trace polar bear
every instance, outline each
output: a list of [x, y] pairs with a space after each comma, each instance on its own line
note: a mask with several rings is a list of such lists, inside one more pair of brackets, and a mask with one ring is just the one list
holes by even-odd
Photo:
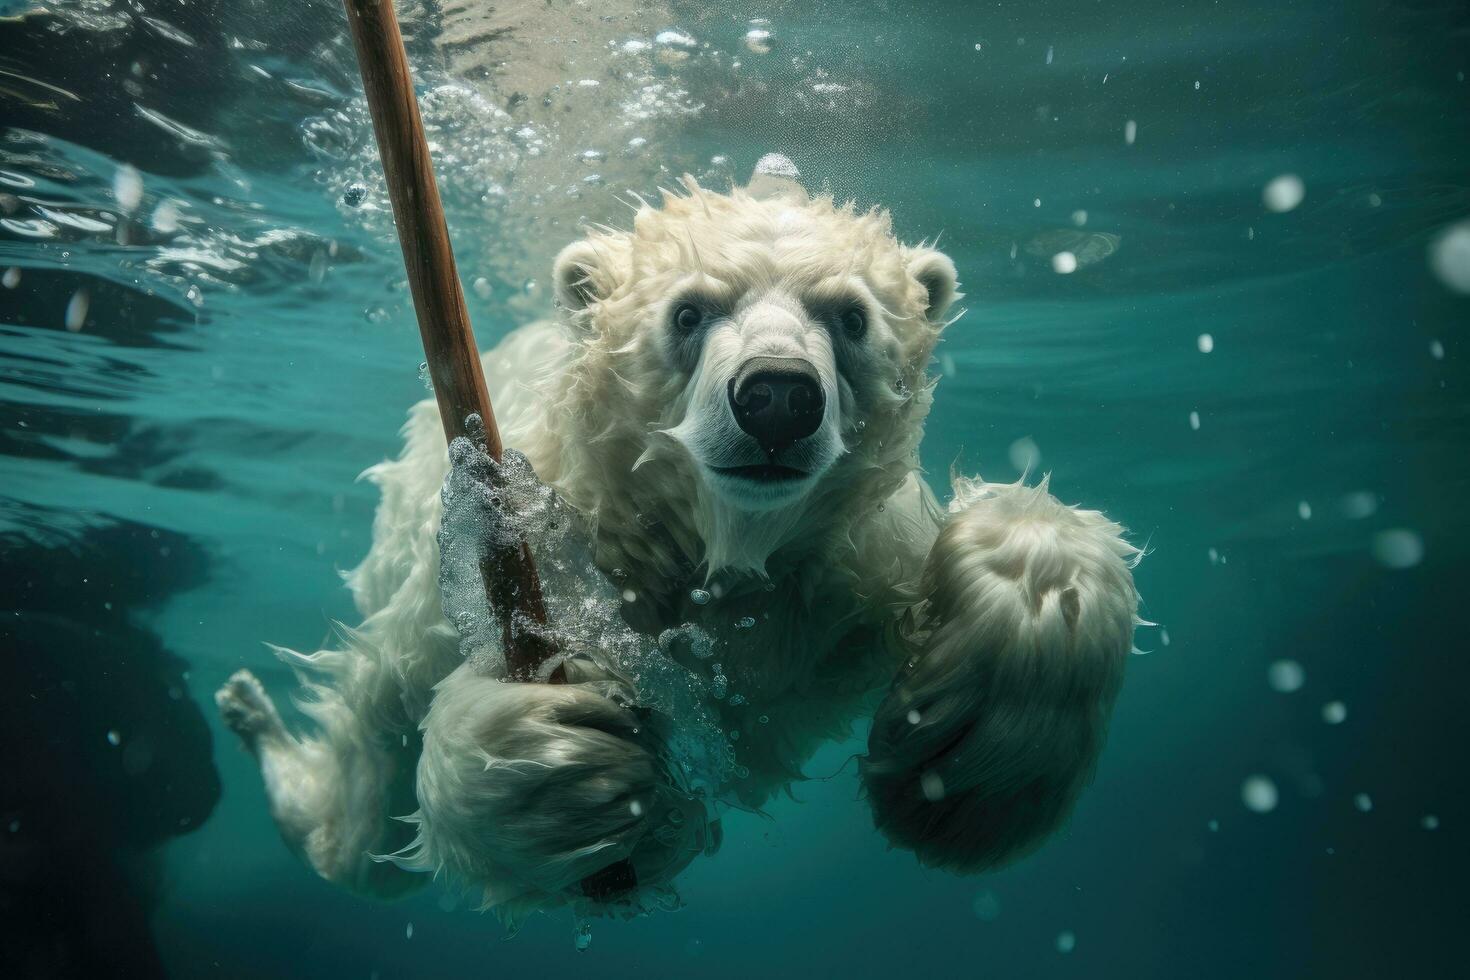
[[[529, 466], [582, 528], [590, 561], [612, 582], [624, 629], [665, 639], [690, 623], [706, 638], [702, 652], [661, 640], [659, 655], [697, 675], [720, 674], [703, 701], [737, 760], [720, 784], [693, 789], [672, 772], [667, 745], [679, 723], [641, 705], [639, 679], [592, 655], [564, 660], [565, 684], [516, 682], [466, 656], [440, 601], [438, 532], [449, 462], [434, 401], [412, 408], [401, 455], [366, 472], [382, 491], [370, 553], [347, 580], [364, 621], [335, 648], [306, 655], [277, 651], [308, 679], [314, 735], [290, 734], [258, 681], [241, 670], [216, 695], [226, 721], [258, 759], [273, 816], [286, 840], [321, 876], [367, 894], [393, 896], [442, 871], [482, 891], [486, 905], [510, 919], [559, 904], [602, 911], [666, 886], [697, 855], [719, 846], [718, 806], [756, 807], [797, 779], [817, 746], [872, 718], [860, 776], [878, 830], [926, 864], [964, 873], [996, 868], [1031, 851], [1064, 821], [1095, 766], [1130, 649], [1139, 605], [1130, 570], [1140, 553], [1104, 515], [1058, 503], [1047, 488], [956, 477], [946, 507], [922, 480], [917, 453], [932, 398], [931, 355], [959, 294], [954, 263], [934, 248], [897, 242], [887, 213], [807, 194], [787, 159], [766, 158], [747, 186], [716, 194], [693, 181], [638, 209], [629, 231], [598, 227], [560, 253], [554, 268], [558, 320], [521, 327], [483, 358], [511, 466]], [[547, 592], [568, 588], [585, 570], [542, 557]]]

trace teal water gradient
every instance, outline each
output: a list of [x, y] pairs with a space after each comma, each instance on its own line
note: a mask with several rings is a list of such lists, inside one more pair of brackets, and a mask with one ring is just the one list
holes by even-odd
[[[939, 485], [951, 466], [1010, 481], [1034, 452], [1060, 498], [1104, 509], [1150, 549], [1136, 576], [1154, 629], [1141, 630], [1102, 766], [1067, 833], [1015, 868], [974, 880], [924, 870], [873, 831], [851, 762], [863, 735], [821, 751], [794, 796], [763, 815], [728, 814], [724, 849], [684, 874], [685, 910], [628, 923], [594, 923], [592, 951], [574, 953], [569, 918], [537, 917], [514, 940], [441, 887], [391, 906], [357, 900], [313, 878], [275, 839], [251, 760], [214, 727], [225, 798], [204, 828], [169, 845], [154, 932], [172, 973], [192, 976], [1027, 977], [1450, 976], [1461, 926], [1470, 797], [1463, 774], [1469, 680], [1460, 615], [1467, 584], [1465, 500], [1470, 487], [1469, 302], [1430, 269], [1431, 242], [1470, 213], [1470, 15], [1457, 3], [887, 3], [678, 5], [679, 25], [737, 56], [750, 18], [769, 17], [781, 60], [805, 51], [866, 99], [860, 111], [780, 96], [812, 84], [804, 70], [771, 67], [764, 95], [694, 91], [722, 108], [687, 121], [679, 151], [743, 175], [765, 151], [787, 152], [815, 184], [891, 209], [903, 238], [941, 237], [961, 272], [969, 313], [946, 334], [923, 464]], [[184, 199], [218, 235], [209, 244], [242, 268], [71, 235], [42, 242], [9, 229], [0, 236], [0, 266], [21, 269], [21, 286], [0, 297], [0, 518], [9, 529], [78, 528], [123, 519], [188, 535], [212, 555], [210, 578], [142, 616], [192, 666], [188, 693], [202, 704], [231, 671], [248, 664], [279, 694], [292, 684], [259, 643], [311, 648], [352, 611], [334, 576], [366, 550], [375, 493], [356, 474], [394, 449], [405, 406], [421, 395], [418, 345], [392, 239], [340, 206], [296, 146], [265, 124], [228, 128], [229, 151], [199, 170], [146, 170], [147, 194]], [[116, 134], [7, 137], [3, 169], [36, 182], [8, 192], [104, 203], [136, 120], [118, 120]], [[516, 283], [495, 282], [490, 300], [469, 296], [485, 344], [512, 328]], [[1300, 176], [1306, 197], [1285, 214], [1265, 207], [1262, 189], [1284, 173]], [[1261, 815], [1242, 804], [1242, 782], [1259, 773], [1279, 787], [1277, 808]], [[1423, 548], [1412, 568], [1384, 564], [1386, 532], [1408, 530]], [[1098, 247], [1099, 234], [1116, 250], [1066, 276], [1053, 271], [1054, 252]], [[90, 281], [93, 321], [80, 333], [62, 329], [68, 297]], [[461, 266], [479, 271], [493, 227], [461, 234]], [[1300, 691], [1274, 691], [1267, 671], [1283, 657], [1305, 669]], [[452, 228], [478, 221], [454, 202], [476, 189], [449, 186]], [[330, 240], [339, 249], [324, 276], [311, 259]], [[1324, 704], [1341, 701], [1346, 720], [1324, 723]]]

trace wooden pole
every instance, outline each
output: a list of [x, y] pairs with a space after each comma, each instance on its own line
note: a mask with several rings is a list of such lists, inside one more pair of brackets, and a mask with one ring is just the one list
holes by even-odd
[[[481, 435], [467, 430], [466, 419], [474, 413], [483, 421], [483, 438], [489, 454], [499, 461], [503, 447], [488, 394], [458, 275], [402, 39], [391, 0], [344, 0], [383, 166], [426, 357], [447, 440]], [[488, 601], [503, 625], [503, 642], [510, 677], [529, 681], [556, 650], [546, 631], [547, 616], [537, 573], [528, 546], [488, 554], [481, 567]]]

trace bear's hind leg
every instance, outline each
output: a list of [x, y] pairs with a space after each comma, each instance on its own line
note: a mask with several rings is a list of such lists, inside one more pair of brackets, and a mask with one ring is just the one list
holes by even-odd
[[243, 744], [258, 757], [263, 747], [271, 747], [283, 741], [294, 741], [287, 732], [273, 703], [252, 671], [242, 669], [233, 674], [215, 694], [215, 700], [225, 724], [242, 739]]
[[223, 720], [258, 761], [272, 816], [285, 842], [322, 877], [356, 891], [381, 896], [399, 895], [421, 884], [424, 878], [375, 859], [373, 855], [395, 849], [384, 802], [394, 783], [394, 764], [339, 700], [313, 706], [324, 730], [322, 739], [298, 739], [288, 731], [268, 694], [250, 670], [239, 670], [214, 695]]
[[214, 696], [224, 723], [241, 738], [242, 743], [258, 761], [272, 814], [283, 837], [294, 850], [303, 851], [308, 838], [323, 821], [323, 805], [330, 793], [307, 748], [286, 729], [273, 702], [253, 673], [243, 669], [233, 674]]

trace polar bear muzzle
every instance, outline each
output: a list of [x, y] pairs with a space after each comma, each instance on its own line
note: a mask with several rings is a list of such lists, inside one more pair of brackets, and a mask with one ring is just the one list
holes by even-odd
[[814, 366], [804, 358], [757, 356], [747, 361], [728, 385], [728, 401], [740, 428], [758, 442], [763, 451], [773, 457], [782, 450], [815, 433], [822, 423], [825, 402], [820, 379]]

